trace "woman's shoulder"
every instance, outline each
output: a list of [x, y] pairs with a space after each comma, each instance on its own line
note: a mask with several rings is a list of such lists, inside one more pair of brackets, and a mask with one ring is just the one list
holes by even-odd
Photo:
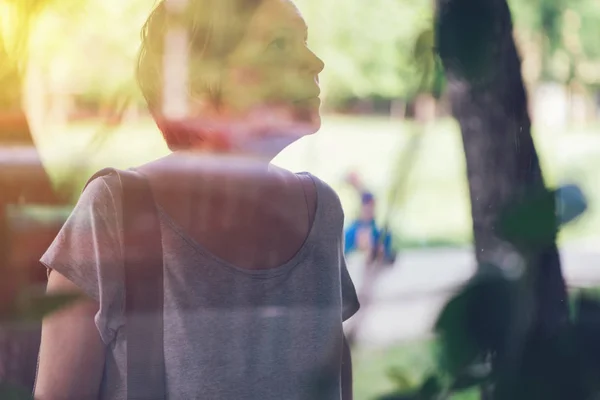
[[105, 168], [93, 174], [87, 181], [83, 188], [80, 200], [96, 201], [104, 198], [113, 196], [117, 192], [120, 185], [118, 174], [120, 172], [116, 169], [110, 168]]
[[71, 219], [81, 219], [86, 220], [90, 218], [95, 219], [100, 218], [104, 220], [120, 219], [121, 209], [121, 186], [118, 171], [110, 169], [104, 169], [97, 172], [90, 177], [86, 183], [76, 204], [71, 213]]
[[311, 173], [307, 172], [302, 172], [297, 175], [305, 175], [310, 177], [313, 181], [316, 187], [319, 196], [318, 201], [319, 207], [323, 207], [325, 213], [329, 214], [333, 214], [337, 215], [340, 214], [343, 219], [343, 211], [341, 203], [339, 196], [335, 190], [332, 186], [322, 179]]
[[319, 192], [324, 194], [328, 198], [336, 203], [340, 204], [340, 199], [337, 193], [332, 186], [322, 179], [315, 175], [309, 172], [301, 172], [297, 175], [305, 175], [310, 177], [314, 182]]
[[93, 197], [111, 195], [118, 198], [122, 197], [123, 185], [123, 180], [129, 177], [141, 178], [150, 181], [159, 181], [164, 178], [159, 172], [165, 172], [164, 163], [164, 158], [126, 169], [112, 168], [105, 168], [96, 172], [89, 178], [84, 187], [83, 193]]

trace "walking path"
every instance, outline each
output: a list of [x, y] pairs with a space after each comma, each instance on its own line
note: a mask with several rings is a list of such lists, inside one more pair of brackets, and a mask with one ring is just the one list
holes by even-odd
[[[475, 273], [475, 264], [471, 248], [433, 249], [407, 251], [400, 254], [394, 267], [382, 273], [375, 286], [372, 303], [368, 309], [363, 309], [358, 313], [363, 313], [361, 325], [357, 338], [358, 344], [370, 346], [383, 346], [398, 341], [422, 337], [429, 335], [438, 313], [450, 296]], [[572, 287], [600, 286], [600, 241], [593, 240], [584, 242], [570, 243], [560, 248], [564, 275], [568, 285]], [[349, 261], [349, 270], [358, 290], [361, 283], [361, 264]]]

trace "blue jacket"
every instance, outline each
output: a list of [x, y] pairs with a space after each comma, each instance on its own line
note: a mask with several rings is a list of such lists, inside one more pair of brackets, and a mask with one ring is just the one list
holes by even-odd
[[[358, 220], [355, 220], [346, 228], [345, 233], [344, 253], [349, 254], [357, 249], [356, 237], [359, 230], [366, 227], [371, 228], [373, 243], [379, 243], [381, 232], [377, 226], [375, 221], [366, 222]], [[391, 247], [391, 236], [388, 232], [384, 238], [382, 243], [384, 248], [385, 259], [389, 262], [393, 262], [395, 255]]]

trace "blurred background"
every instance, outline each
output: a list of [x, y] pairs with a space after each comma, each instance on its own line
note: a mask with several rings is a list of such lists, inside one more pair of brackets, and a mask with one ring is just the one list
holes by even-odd
[[[419, 42], [433, 25], [435, 5], [431, 0], [296, 0], [309, 25], [309, 44], [326, 65], [322, 77], [324, 123], [320, 132], [293, 145], [277, 157], [275, 163], [295, 171], [310, 171], [332, 185], [339, 193], [349, 225], [359, 213], [362, 199], [348, 182], [348, 174], [355, 171], [376, 200], [376, 222], [389, 228], [395, 261], [374, 283], [371, 303], [357, 315], [361, 320], [354, 349], [355, 400], [373, 399], [402, 385], [416, 385], [435, 364], [431, 330], [442, 304], [476, 271], [469, 192], [460, 127], [452, 116], [443, 76], [433, 77], [426, 90], [422, 87]], [[17, 178], [7, 172], [10, 165], [38, 158], [55, 193], [62, 192], [61, 207], [46, 207], [50, 200], [31, 200], [12, 215], [8, 206], [3, 222], [19, 232], [26, 232], [31, 223], [50, 227], [67, 216], [84, 183], [92, 173], [106, 166], [125, 168], [158, 158], [169, 151], [150, 118], [133, 76], [140, 28], [154, 4], [152, 0], [0, 0], [0, 55], [3, 59], [0, 80], [15, 86], [0, 117], [0, 163], [7, 183]], [[510, 1], [509, 5], [514, 25], [513, 35], [522, 60], [521, 71], [528, 95], [533, 137], [548, 186], [575, 182], [587, 196], [588, 208], [585, 216], [561, 230], [558, 239], [565, 279], [571, 287], [600, 287], [600, 137], [600, 3], [595, 0], [560, 1], [556, 0]], [[359, 252], [348, 254], [350, 270], [358, 289], [363, 284], [364, 258]], [[42, 248], [49, 242], [42, 232], [36, 240], [30, 230], [26, 243], [29, 249]], [[19, 205], [19, 196], [9, 201], [4, 188], [4, 202]], [[20, 80], [11, 79], [11, 68], [18, 68]], [[475, 391], [454, 398], [479, 398]], [[35, 144], [35, 152], [24, 150], [23, 144]], [[10, 134], [18, 131], [23, 134], [16, 139]], [[27, 124], [30, 136], [21, 129]]]

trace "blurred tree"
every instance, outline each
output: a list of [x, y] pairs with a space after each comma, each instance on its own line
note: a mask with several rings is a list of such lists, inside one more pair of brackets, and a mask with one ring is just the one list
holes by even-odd
[[[532, 42], [529, 47], [524, 46], [521, 49], [525, 58], [529, 56], [528, 49], [532, 53], [538, 52], [540, 56], [538, 76], [535, 78], [544, 81], [552, 81], [558, 79], [552, 70], [552, 57], [563, 47], [562, 40], [562, 17], [566, 3], [562, 0], [539, 0], [535, 2], [526, 2], [510, 1], [511, 9], [514, 15], [515, 25], [517, 32], [530, 37]], [[531, 47], [533, 44], [537, 49]]]
[[600, 61], [600, 42], [596, 39], [600, 34], [600, 26], [596, 23], [600, 17], [600, 3], [593, 0], [540, 0], [533, 2], [526, 2], [515, 0], [509, 0], [513, 13], [517, 36], [525, 60], [531, 59], [532, 64], [537, 64], [536, 71], [530, 78], [541, 82], [577, 83], [592, 88], [600, 83], [599, 65]]
[[413, 96], [419, 88], [419, 82], [414, 81], [413, 76], [417, 72], [412, 57], [413, 44], [418, 34], [429, 25], [432, 15], [430, 4], [426, 1], [394, 0], [379, 0], [372, 2], [367, 6], [361, 0], [353, 0], [342, 2], [331, 0], [297, 0], [298, 5], [305, 15], [309, 24], [309, 43], [324, 60], [327, 66], [322, 75], [327, 101], [334, 104], [342, 102], [349, 98], [377, 97], [388, 98], [405, 98]]
[[145, 0], [133, 0], [125, 2], [112, 0], [86, 0], [85, 2], [72, 6], [53, 7], [40, 16], [32, 33], [31, 50], [30, 54], [36, 64], [40, 66], [46, 79], [51, 82], [54, 88], [59, 87], [79, 102], [97, 112], [107, 107], [111, 107], [116, 98], [136, 96], [138, 101], [142, 102], [142, 97], [138, 90], [134, 75], [136, 57], [139, 44], [140, 30], [154, 2]]
[[[413, 78], [416, 72], [411, 49], [416, 38], [430, 23], [433, 15], [429, 1], [391, 0], [376, 0], [367, 7], [359, 0], [340, 2], [332, 0], [296, 0], [309, 23], [309, 41], [311, 46], [327, 65], [322, 77], [326, 101], [330, 104], [340, 104], [351, 98], [399, 98], [410, 99], [417, 92], [418, 84]], [[147, 14], [155, 2], [146, 0], [88, 0], [77, 7], [63, 8], [54, 7], [43, 14], [32, 33], [32, 55], [49, 76], [61, 72], [79, 99], [88, 104], [103, 105], [122, 93], [134, 96], [141, 103], [142, 99], [134, 83], [132, 66], [138, 46], [139, 31]], [[533, 2], [511, 0], [517, 34], [525, 60], [536, 67], [534, 72], [526, 76], [535, 84], [538, 80], [564, 82], [571, 78], [584, 85], [597, 85], [600, 81], [597, 65], [600, 61], [600, 43], [596, 39], [600, 33], [597, 21], [600, 16], [600, 4], [594, 0], [540, 0]]]
[[[513, 28], [510, 11], [505, 0], [437, 0], [436, 31], [437, 48], [445, 69], [452, 112], [461, 129], [466, 160], [471, 202], [476, 257], [479, 265], [496, 265], [506, 272], [518, 273], [520, 268], [529, 277], [525, 298], [530, 300], [519, 302], [519, 318], [512, 322], [521, 335], [525, 331], [528, 340], [555, 338], [560, 332], [568, 318], [565, 284], [562, 275], [559, 256], [555, 241], [555, 228], [554, 202], [547, 196], [542, 174], [531, 133], [526, 94], [520, 70], [521, 65], [512, 34]], [[535, 207], [513, 219], [521, 227], [540, 227], [549, 233], [540, 242], [506, 240], [506, 232], [512, 232], [510, 228], [499, 223], [504, 211], [512, 204], [518, 204], [533, 194], [544, 199]]]
[[[331, 104], [339, 104], [349, 98], [376, 97], [391, 98], [412, 97], [419, 86], [412, 78], [417, 71], [412, 60], [412, 48], [415, 38], [431, 21], [432, 14], [429, 2], [414, 2], [407, 0], [378, 0], [366, 7], [360, 0], [341, 2], [331, 0], [296, 0], [309, 25], [309, 44], [326, 63], [322, 78], [326, 100]], [[141, 105], [142, 100], [133, 77], [133, 67], [139, 44], [139, 31], [155, 1], [141, 0], [87, 0], [82, 6], [68, 10], [52, 8], [41, 16], [32, 34], [32, 56], [43, 68], [46, 76], [54, 76], [59, 69], [78, 98], [90, 104], [103, 104], [124, 93], [135, 96]]]

